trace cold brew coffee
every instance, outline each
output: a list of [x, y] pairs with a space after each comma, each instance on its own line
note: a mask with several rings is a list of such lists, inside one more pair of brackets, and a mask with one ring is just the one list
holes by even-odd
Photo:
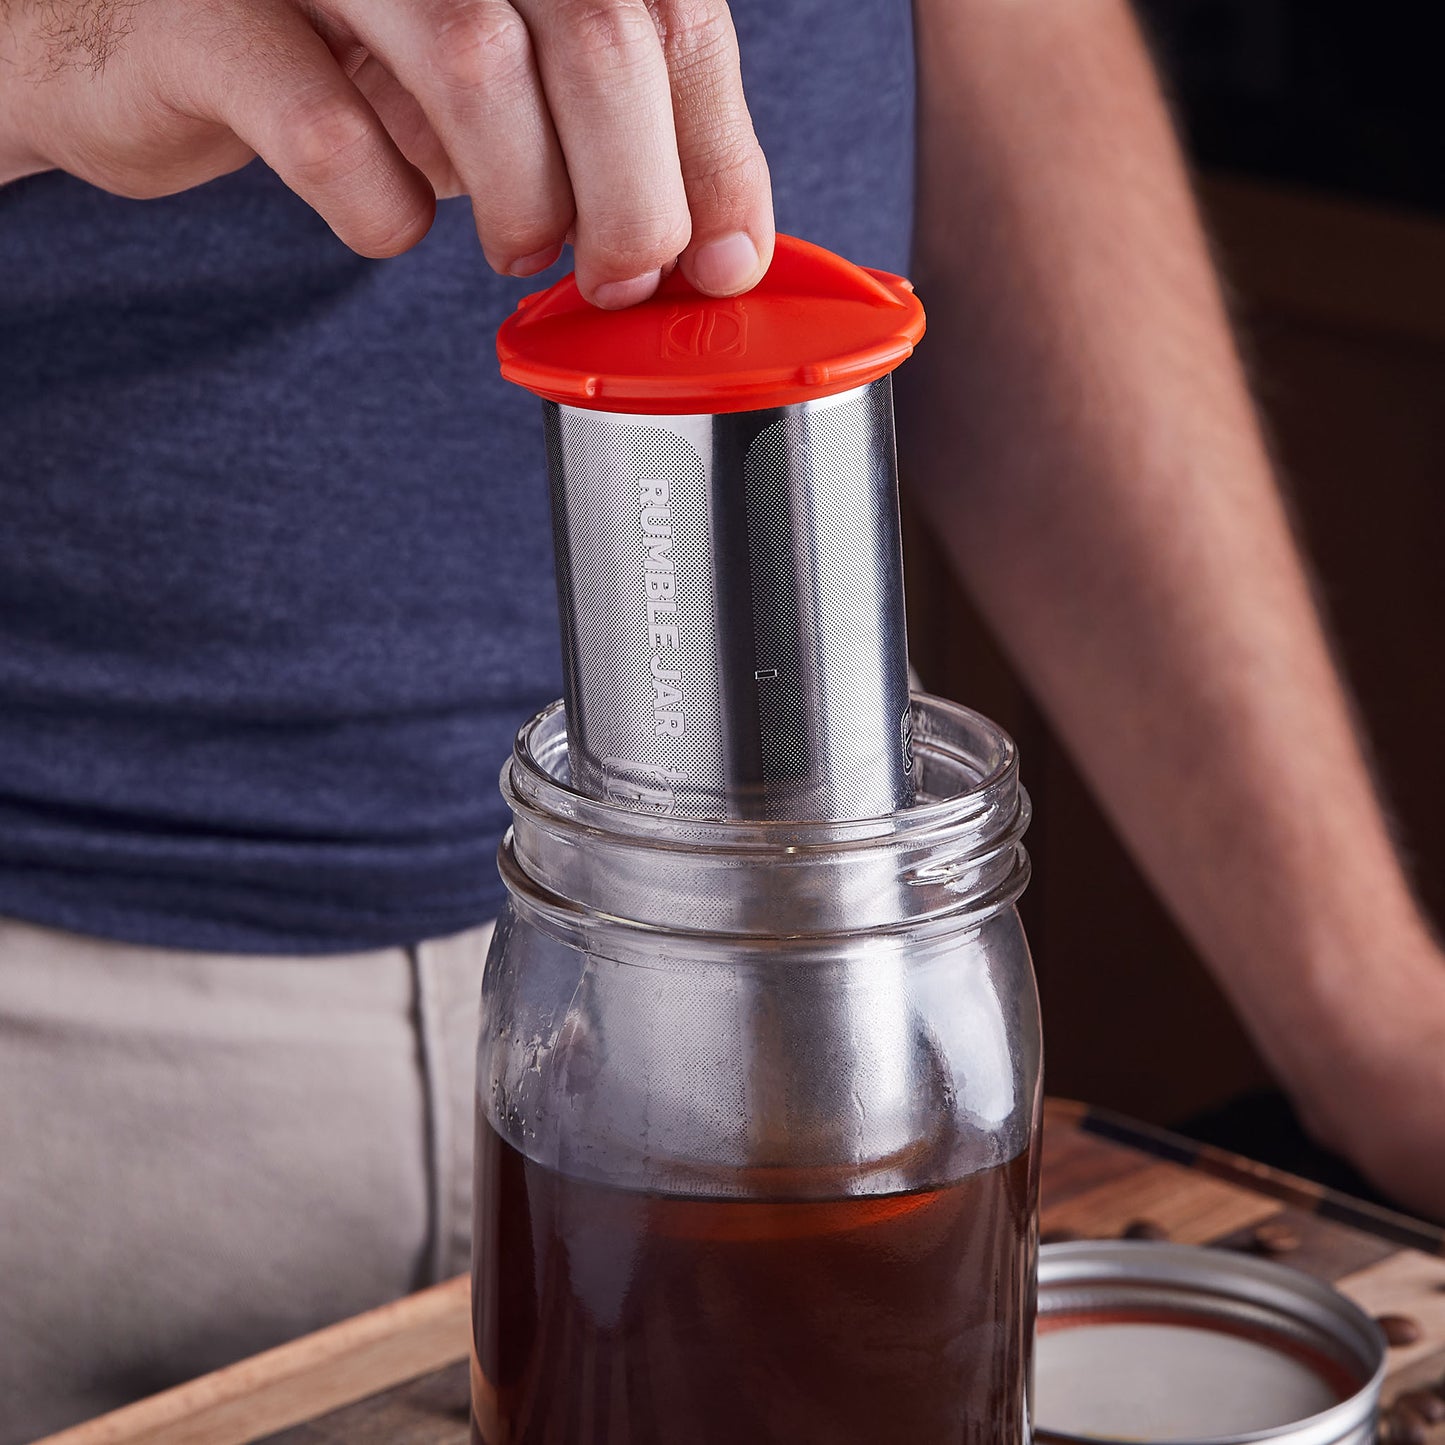
[[671, 1196], [617, 1189], [565, 1177], [529, 1161], [484, 1123], [478, 1129], [474, 1261], [473, 1441], [478, 1445], [744, 1445], [1022, 1445], [1033, 1323], [1034, 1179], [1028, 1154], [943, 1187], [908, 1193], [805, 1201]]

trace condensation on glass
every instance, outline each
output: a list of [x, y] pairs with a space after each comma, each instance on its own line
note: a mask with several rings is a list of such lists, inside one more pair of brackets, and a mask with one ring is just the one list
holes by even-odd
[[1029, 873], [1021, 838], [1029, 816], [1012, 742], [978, 714], [922, 696], [912, 702], [917, 803], [883, 817], [846, 822], [701, 821], [618, 806], [571, 789], [564, 710], [558, 703], [523, 727], [502, 781], [515, 818], [500, 855], [509, 897], [486, 967], [478, 1065], [472, 1435], [483, 1444], [788, 1441], [796, 1445], [1024, 1443], [1033, 1315], [1041, 1048], [1034, 975], [1015, 904]]

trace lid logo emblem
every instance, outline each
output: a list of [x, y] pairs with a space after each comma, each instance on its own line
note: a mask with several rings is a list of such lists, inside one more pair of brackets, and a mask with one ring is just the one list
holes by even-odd
[[663, 336], [662, 357], [668, 360], [744, 355], [747, 348], [747, 314], [741, 300], [733, 299], [704, 305], [675, 307], [670, 314]]

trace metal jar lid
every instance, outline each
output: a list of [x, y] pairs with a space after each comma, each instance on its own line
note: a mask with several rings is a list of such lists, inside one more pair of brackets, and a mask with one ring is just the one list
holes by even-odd
[[1225, 1251], [1164, 1243], [1113, 1240], [1049, 1245], [1040, 1249], [1038, 1321], [1035, 1360], [1035, 1438], [1039, 1445], [1100, 1445], [1244, 1445], [1248, 1442], [1286, 1442], [1290, 1445], [1364, 1445], [1373, 1440], [1385, 1367], [1386, 1344], [1375, 1322], [1330, 1285], [1281, 1264]]

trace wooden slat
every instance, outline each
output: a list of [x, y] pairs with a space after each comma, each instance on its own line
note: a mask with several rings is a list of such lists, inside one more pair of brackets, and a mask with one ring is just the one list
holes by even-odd
[[1337, 1287], [1370, 1315], [1403, 1315], [1418, 1321], [1422, 1335], [1416, 1344], [1390, 1350], [1390, 1371], [1393, 1375], [1423, 1360], [1440, 1356], [1445, 1345], [1445, 1259], [1403, 1249], [1386, 1260], [1336, 1281]]
[[1069, 1127], [1076, 1127], [1089, 1111], [1088, 1106], [1080, 1101], [1059, 1097], [1050, 1096], [1046, 1098], [1043, 1113], [1043, 1121], [1046, 1130], [1050, 1124], [1058, 1124], [1060, 1133], [1066, 1132]]
[[256, 1445], [468, 1445], [470, 1434], [470, 1377], [466, 1362], [459, 1362], [440, 1371], [343, 1408], [320, 1418], [266, 1437]]
[[469, 1349], [469, 1280], [463, 1276], [384, 1306], [50, 1437], [38, 1445], [238, 1445], [325, 1413], [466, 1357]]
[[[1316, 1213], [1287, 1206], [1269, 1222], [1289, 1229], [1298, 1242], [1297, 1247], [1281, 1256], [1279, 1262], [1321, 1279], [1332, 1282], [1361, 1271], [1394, 1255], [1399, 1247], [1389, 1241], [1353, 1228], [1342, 1227]], [[1222, 1247], [1251, 1251], [1253, 1228], [1244, 1228], [1212, 1242]]]
[[1205, 1144], [1186, 1140], [1166, 1130], [1105, 1111], [1083, 1108], [1076, 1117], [1079, 1131], [1128, 1147], [1142, 1155], [1170, 1160], [1196, 1171], [1322, 1216], [1339, 1225], [1393, 1242], [1396, 1247], [1445, 1256], [1445, 1229], [1373, 1204], [1358, 1200], [1297, 1176]]
[[1098, 1187], [1133, 1175], [1150, 1162], [1135, 1149], [1080, 1131], [1076, 1125], [1045, 1118], [1043, 1151], [1044, 1165], [1041, 1182], [1042, 1202], [1045, 1207], [1051, 1207]]
[[1114, 1238], [1135, 1220], [1148, 1220], [1160, 1226], [1172, 1240], [1182, 1243], [1205, 1243], [1275, 1216], [1282, 1206], [1275, 1200], [1212, 1178], [1197, 1175], [1182, 1166], [1162, 1162], [1146, 1166], [1128, 1175], [1041, 1210], [1041, 1230], [1070, 1229], [1085, 1237]]

